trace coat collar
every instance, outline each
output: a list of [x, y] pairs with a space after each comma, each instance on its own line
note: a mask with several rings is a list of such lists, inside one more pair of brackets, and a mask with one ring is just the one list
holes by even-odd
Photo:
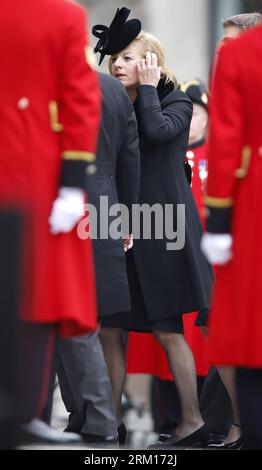
[[170, 81], [166, 82], [166, 77], [162, 77], [159, 82], [157, 88], [157, 90], [160, 102], [166, 95], [167, 95], [172, 91], [174, 91], [174, 85], [173, 81]]

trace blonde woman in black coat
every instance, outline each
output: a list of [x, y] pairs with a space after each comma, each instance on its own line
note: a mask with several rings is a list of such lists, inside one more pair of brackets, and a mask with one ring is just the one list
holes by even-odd
[[[184, 168], [189, 129], [192, 113], [192, 104], [185, 94], [176, 89], [176, 81], [165, 65], [165, 56], [161, 45], [158, 40], [151, 35], [141, 32], [131, 39], [130, 29], [132, 20], [121, 27], [121, 35], [112, 40], [112, 31], [103, 53], [112, 53], [110, 60], [110, 73], [124, 85], [136, 111], [140, 140], [141, 166], [141, 179], [139, 203], [152, 205], [158, 202], [163, 207], [167, 204], [173, 204], [173, 215], [176, 223], [176, 204], [185, 204], [185, 244], [182, 249], [168, 251], [166, 237], [159, 239], [152, 233], [151, 239], [135, 239], [133, 247], [127, 254], [127, 267], [131, 294], [132, 312], [108, 316], [102, 323], [101, 338], [109, 371], [119, 424], [121, 420], [120, 404], [125, 375], [125, 359], [122, 347], [121, 336], [123, 329], [153, 332], [165, 351], [176, 383], [181, 403], [182, 415], [180, 423], [165, 447], [176, 445], [184, 447], [196, 444], [207, 445], [208, 433], [200, 413], [197, 394], [195, 363], [192, 353], [184, 337], [182, 317], [185, 313], [208, 308], [211, 279], [210, 269], [200, 251], [201, 224], [186, 176]], [[205, 324], [205, 319], [200, 317], [199, 322]], [[110, 50], [110, 41], [115, 42]]]

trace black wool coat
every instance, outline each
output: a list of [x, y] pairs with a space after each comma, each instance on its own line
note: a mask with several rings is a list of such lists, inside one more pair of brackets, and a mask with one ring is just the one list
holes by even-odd
[[122, 239], [99, 238], [101, 224], [105, 228], [107, 223], [109, 224], [118, 217], [107, 218], [106, 213], [99, 217], [100, 209], [100, 196], [107, 196], [109, 209], [113, 204], [122, 203], [129, 207], [137, 201], [139, 186], [140, 163], [138, 142], [137, 123], [133, 107], [123, 86], [117, 80], [106, 74], [99, 74], [102, 91], [103, 104], [101, 125], [96, 159], [97, 171], [95, 175], [88, 177], [88, 201], [96, 207], [98, 215], [98, 238], [93, 240], [97, 292], [98, 310], [100, 317], [125, 310], [130, 310], [130, 296], [127, 277], [125, 256]]
[[[188, 143], [189, 130], [192, 113], [192, 104], [185, 94], [169, 85], [163, 85], [163, 79], [157, 89], [153, 86], [143, 85], [138, 87], [138, 98], [135, 103], [135, 108], [138, 122], [140, 141], [141, 166], [139, 204], [147, 203], [151, 205], [158, 203], [162, 205], [173, 204], [174, 227], [176, 228], [176, 204], [185, 204], [185, 245], [181, 250], [171, 251], [166, 249], [167, 238], [159, 239], [139, 239], [134, 241], [133, 254], [127, 254], [133, 257], [140, 286], [146, 315], [149, 322], [173, 318], [187, 312], [208, 308], [212, 281], [211, 270], [200, 249], [200, 242], [202, 231], [202, 227], [198, 213], [185, 172], [185, 155]], [[134, 270], [132, 268], [130, 278], [131, 283]], [[133, 306], [137, 304], [134, 298]]]

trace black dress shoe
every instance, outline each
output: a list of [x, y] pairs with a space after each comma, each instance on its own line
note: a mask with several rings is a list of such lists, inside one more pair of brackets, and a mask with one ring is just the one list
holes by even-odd
[[194, 432], [182, 439], [178, 441], [172, 441], [172, 437], [161, 444], [149, 446], [150, 449], [161, 449], [161, 450], [165, 449], [182, 448], [187, 449], [185, 448], [200, 447], [207, 447], [209, 438], [209, 433], [207, 428], [205, 424]]
[[109, 445], [118, 445], [118, 437], [109, 435], [100, 435], [85, 433], [81, 433], [82, 440], [86, 443], [94, 444]]
[[118, 437], [119, 445], [125, 445], [127, 442], [127, 430], [125, 424], [122, 422], [120, 426], [119, 426], [117, 430], [118, 432]]

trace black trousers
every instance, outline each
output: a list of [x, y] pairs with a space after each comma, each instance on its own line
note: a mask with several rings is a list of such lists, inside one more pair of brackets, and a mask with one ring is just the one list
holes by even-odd
[[19, 420], [23, 422], [27, 422], [34, 418], [41, 418], [48, 396], [48, 391], [50, 382], [50, 378], [53, 362], [54, 350], [56, 338], [56, 326], [52, 324], [33, 324], [24, 322], [19, 325], [18, 329], [19, 333], [18, 362], [18, 380], [20, 396], [19, 403]]
[[241, 422], [244, 444], [244, 449], [251, 450], [262, 450], [262, 369], [257, 369], [237, 368], [237, 387]]
[[[33, 418], [40, 416], [46, 400], [51, 366], [53, 359], [53, 351], [56, 334], [56, 325], [23, 323], [19, 321], [21, 305], [26, 297], [29, 302], [31, 297], [30, 284], [30, 270], [24, 265], [25, 257], [21, 247], [26, 250], [24, 243], [25, 236], [23, 228], [24, 214], [16, 209], [9, 207], [0, 209], [0, 319], [1, 323], [0, 334], [0, 449], [8, 449], [13, 448], [16, 442], [16, 426], [17, 416], [20, 421], [29, 421]], [[23, 278], [21, 283], [21, 267], [23, 263]]]
[[225, 435], [227, 435], [233, 423], [233, 413], [231, 401], [224, 385], [216, 368], [212, 367], [209, 371], [202, 388], [200, 398], [200, 407], [203, 418], [208, 428], [210, 433]]
[[0, 333], [0, 449], [13, 449], [16, 439], [16, 410], [17, 398], [16, 375], [16, 330], [19, 302], [18, 298], [20, 266], [20, 248], [21, 224], [22, 220], [21, 215], [18, 211], [9, 208], [7, 209], [2, 208], [0, 211], [0, 320], [1, 324]]

